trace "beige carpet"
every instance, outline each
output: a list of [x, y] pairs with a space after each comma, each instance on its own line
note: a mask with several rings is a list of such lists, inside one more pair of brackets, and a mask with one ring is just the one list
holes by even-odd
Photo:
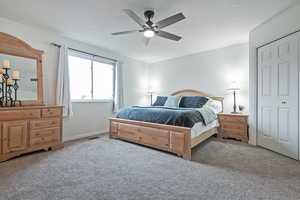
[[141, 146], [117, 140], [110, 140], [106, 137], [98, 139], [75, 142], [69, 144], [62, 150], [54, 152], [42, 152], [20, 157], [0, 164], [0, 200], [17, 200], [21, 199], [36, 200], [61, 200], [66, 199], [71, 200], [75, 199], [86, 200], [121, 200], [134, 199], [138, 200], [163, 199], [193, 200], [208, 199], [232, 200], [237, 199], [244, 200], [249, 199], [276, 199], [280, 200], [291, 199], [300, 199], [300, 162], [285, 157], [267, 150], [243, 144], [238, 142], [226, 141], [213, 138], [195, 148], [193, 152], [193, 162], [186, 161], [170, 154]]

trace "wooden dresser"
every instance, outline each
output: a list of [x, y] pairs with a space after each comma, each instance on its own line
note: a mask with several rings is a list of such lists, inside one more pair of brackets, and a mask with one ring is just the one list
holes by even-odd
[[239, 140], [244, 142], [248, 142], [249, 139], [248, 134], [248, 115], [236, 114], [229, 114], [219, 113], [218, 116], [220, 127], [220, 136], [223, 138], [230, 138]]
[[62, 106], [23, 106], [25, 107], [0, 108], [0, 162], [4, 161], [22, 154], [39, 150], [54, 150], [58, 149], [63, 148], [62, 137]]

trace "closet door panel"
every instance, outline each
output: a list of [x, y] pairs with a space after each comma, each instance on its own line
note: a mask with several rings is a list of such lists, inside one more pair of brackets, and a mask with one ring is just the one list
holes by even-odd
[[290, 68], [289, 63], [280, 63], [278, 66], [278, 95], [281, 96], [289, 96], [290, 86]]

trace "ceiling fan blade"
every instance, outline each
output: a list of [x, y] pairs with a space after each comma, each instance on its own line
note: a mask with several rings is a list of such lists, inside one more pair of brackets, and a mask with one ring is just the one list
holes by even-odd
[[150, 40], [150, 38], [143, 37], [143, 41], [146, 47], [147, 45], [148, 47]]
[[160, 32], [156, 33], [156, 35], [164, 38], [176, 41], [179, 41], [182, 37], [176, 35], [163, 31], [158, 31]]
[[124, 12], [132, 19], [142, 27], [146, 26], [145, 25], [145, 21], [136, 14], [136, 13], [129, 9], [124, 9]]
[[159, 28], [163, 28], [167, 26], [171, 25], [184, 19], [185, 19], [185, 17], [182, 13], [178, 13], [178, 14], [171, 16], [156, 23], [156, 24]]
[[135, 33], [140, 31], [138, 30], [132, 30], [128, 31], [125, 31], [112, 33], [112, 35], [121, 35]]

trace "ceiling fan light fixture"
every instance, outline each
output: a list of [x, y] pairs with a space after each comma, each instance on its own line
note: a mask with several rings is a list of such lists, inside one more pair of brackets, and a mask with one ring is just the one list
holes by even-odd
[[153, 30], [146, 30], [145, 32], [144, 30], [144, 35], [146, 38], [150, 38], [154, 37], [155, 33]]

